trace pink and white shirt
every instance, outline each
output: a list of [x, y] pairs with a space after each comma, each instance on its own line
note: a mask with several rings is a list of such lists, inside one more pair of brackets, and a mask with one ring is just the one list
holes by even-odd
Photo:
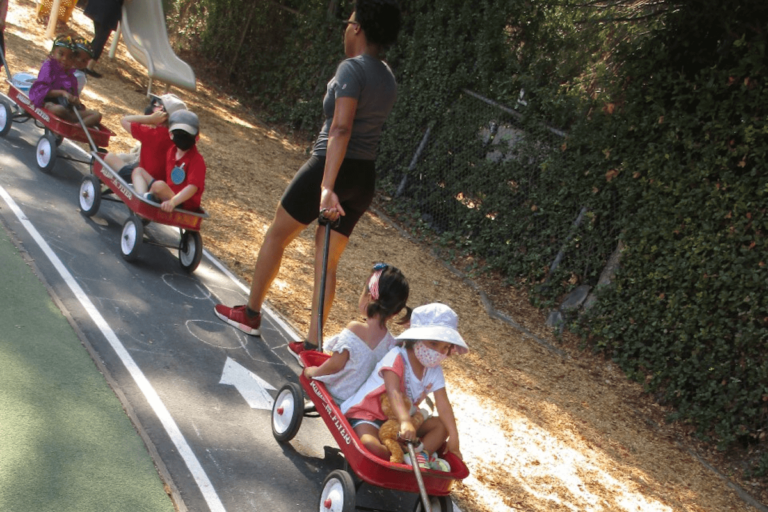
[[350, 418], [370, 420], [385, 420], [389, 418], [381, 411], [380, 396], [386, 392], [382, 371], [394, 371], [400, 378], [400, 390], [406, 394], [413, 404], [411, 414], [415, 412], [418, 405], [428, 394], [433, 393], [445, 387], [445, 382], [441, 366], [425, 369], [422, 379], [418, 379], [414, 373], [408, 357], [407, 350], [403, 347], [395, 347], [390, 350], [376, 366], [373, 372], [367, 380], [354, 395], [341, 404], [341, 413]]

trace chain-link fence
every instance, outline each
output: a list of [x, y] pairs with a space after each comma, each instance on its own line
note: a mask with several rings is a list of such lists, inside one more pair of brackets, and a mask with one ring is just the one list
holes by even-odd
[[381, 188], [392, 198], [388, 208], [407, 229], [428, 234], [448, 247], [470, 252], [492, 268], [502, 271], [511, 282], [526, 277], [536, 281], [557, 279], [567, 285], [594, 284], [601, 269], [614, 247], [618, 230], [612, 219], [619, 199], [615, 194], [607, 201], [602, 194], [597, 205], [594, 198], [572, 189], [572, 181], [548, 169], [548, 162], [563, 157], [562, 150], [566, 134], [542, 124], [525, 122], [519, 112], [469, 91], [463, 91], [456, 101], [437, 119], [427, 120], [420, 140], [413, 140], [412, 150], [404, 153], [394, 165], [382, 166]]

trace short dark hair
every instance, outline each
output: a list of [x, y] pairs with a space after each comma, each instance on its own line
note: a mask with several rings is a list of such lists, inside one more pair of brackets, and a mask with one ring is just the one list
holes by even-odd
[[364, 32], [368, 42], [379, 45], [385, 48], [391, 45], [396, 41], [401, 25], [401, 12], [398, 4], [396, 0], [356, 0], [354, 7], [356, 14], [355, 20], [359, 23]]
[[409, 296], [409, 282], [399, 269], [388, 264], [382, 271], [378, 283], [379, 298], [375, 300], [371, 300], [366, 309], [366, 315], [368, 318], [379, 317], [381, 326], [385, 325], [387, 318], [398, 313], [404, 309], [407, 311], [397, 323], [401, 324], [407, 323], [410, 320], [411, 310], [406, 304]]

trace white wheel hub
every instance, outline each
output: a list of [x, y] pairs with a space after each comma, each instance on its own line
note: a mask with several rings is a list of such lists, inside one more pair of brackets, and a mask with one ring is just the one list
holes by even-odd
[[290, 425], [296, 405], [290, 390], [286, 390], [278, 396], [276, 400], [275, 413], [273, 416], [273, 423], [276, 431], [282, 433], [287, 431]]
[[44, 167], [51, 161], [52, 155], [52, 148], [50, 142], [47, 138], [42, 138], [38, 146], [37, 157], [37, 161], [40, 166]]
[[344, 500], [344, 490], [340, 481], [333, 479], [327, 483], [323, 490], [321, 501], [321, 512], [340, 512], [343, 510]]
[[121, 241], [121, 247], [124, 254], [128, 254], [132, 251], [136, 244], [137, 229], [134, 223], [132, 222], [125, 226], [122, 234]]

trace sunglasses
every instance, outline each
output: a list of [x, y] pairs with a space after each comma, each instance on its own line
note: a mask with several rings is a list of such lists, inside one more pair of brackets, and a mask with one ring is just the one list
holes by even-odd
[[377, 263], [373, 266], [373, 270], [374, 272], [386, 269], [389, 266], [385, 263]]
[[161, 100], [157, 98], [153, 98], [150, 103], [150, 106], [151, 104], [152, 108], [161, 107], [164, 112], [165, 110], [165, 108]]

